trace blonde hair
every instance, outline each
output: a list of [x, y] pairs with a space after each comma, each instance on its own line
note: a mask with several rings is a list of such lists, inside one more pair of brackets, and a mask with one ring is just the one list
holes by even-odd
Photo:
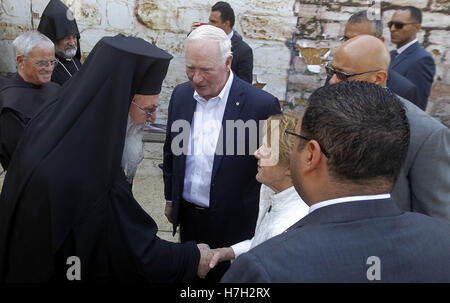
[[289, 165], [290, 155], [294, 145], [295, 140], [295, 136], [289, 136], [285, 134], [285, 130], [294, 130], [299, 120], [299, 118], [291, 112], [289, 111], [281, 114], [274, 115], [269, 117], [266, 121], [264, 128], [264, 130], [267, 136], [267, 141], [269, 146], [272, 146], [271, 139], [271, 127], [266, 127], [272, 124], [272, 121], [278, 121], [279, 139], [278, 146], [279, 144], [279, 163], [282, 165]]

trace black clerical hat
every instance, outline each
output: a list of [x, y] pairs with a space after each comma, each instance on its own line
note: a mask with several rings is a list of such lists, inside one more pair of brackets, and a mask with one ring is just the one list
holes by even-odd
[[150, 66], [146, 71], [136, 91], [137, 94], [150, 95], [160, 94], [162, 83], [167, 73], [170, 61], [173, 57], [173, 56], [154, 45], [140, 38], [132, 37], [128, 37], [120, 34], [113, 37], [107, 37], [103, 38], [103, 42], [112, 47], [129, 54], [133, 54], [145, 57], [152, 62]]
[[66, 5], [59, 0], [51, 0], [44, 10], [41, 17], [40, 24], [39, 22], [38, 30], [49, 38], [55, 43], [66, 36], [71, 35], [75, 35], [79, 38], [80, 36], [78, 27], [72, 13]]

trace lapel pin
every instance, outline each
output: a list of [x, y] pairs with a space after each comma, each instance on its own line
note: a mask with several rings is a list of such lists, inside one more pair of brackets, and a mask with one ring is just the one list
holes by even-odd
[[236, 102], [236, 106], [239, 106], [240, 103], [238, 102]]

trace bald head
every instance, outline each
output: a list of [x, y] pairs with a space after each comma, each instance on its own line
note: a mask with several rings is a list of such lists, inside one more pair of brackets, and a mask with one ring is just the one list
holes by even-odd
[[[385, 83], [387, 76], [387, 72], [390, 62], [390, 55], [387, 49], [381, 40], [371, 35], [359, 35], [343, 43], [334, 55], [333, 66], [336, 70], [344, 72], [348, 74], [353, 73], [358, 73], [370, 71], [378, 71], [376, 72], [371, 72], [349, 78], [349, 80], [356, 80], [372, 82], [385, 87]], [[332, 81], [330, 79], [330, 85], [339, 82], [336, 76], [333, 76]]]

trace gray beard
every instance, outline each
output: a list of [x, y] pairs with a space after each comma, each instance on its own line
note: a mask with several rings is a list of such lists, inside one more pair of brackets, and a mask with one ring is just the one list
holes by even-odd
[[76, 55], [77, 49], [76, 45], [74, 48], [66, 48], [65, 50], [61, 50], [57, 48], [55, 53], [61, 57], [68, 59], [71, 59]]
[[142, 137], [143, 138], [143, 125], [137, 125], [132, 122], [130, 116], [128, 119], [127, 129], [124, 148], [122, 162], [122, 169], [123, 167], [128, 183], [132, 184], [137, 168], [140, 163], [144, 158]]

